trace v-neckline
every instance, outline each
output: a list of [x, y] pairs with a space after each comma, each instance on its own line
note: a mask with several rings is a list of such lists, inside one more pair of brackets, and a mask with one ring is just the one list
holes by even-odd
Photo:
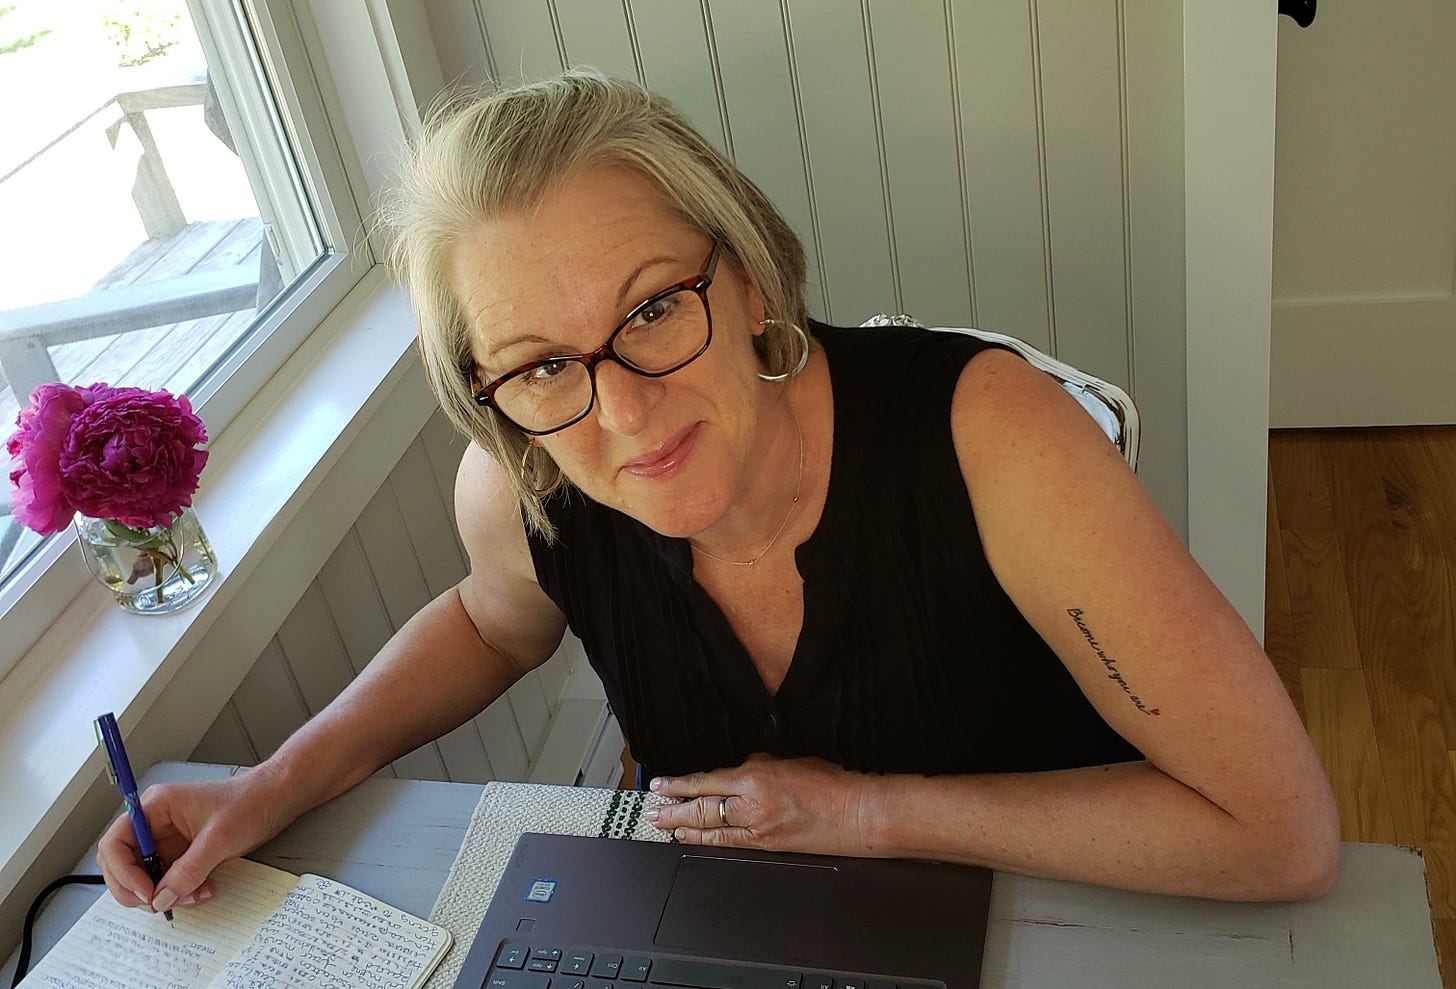
[[[836, 476], [842, 462], [840, 438], [843, 433], [841, 410], [829, 347], [823, 347], [830, 405], [829, 479], [819, 518], [812, 532], [793, 550], [795, 566], [802, 581], [802, 616], [791, 659], [776, 691], [770, 691], [743, 642], [719, 604], [695, 578], [691, 548], [687, 539], [658, 536], [663, 554], [686, 579], [689, 593], [696, 599], [696, 613], [717, 627], [699, 631], [702, 639], [731, 643], [732, 656], [724, 671], [752, 683], [754, 695], [772, 712], [786, 695], [792, 697], [800, 682], [811, 678], [826, 650], [809, 646], [828, 642], [833, 632], [833, 603], [825, 600], [828, 592], [820, 550], [835, 519]], [[826, 327], [813, 323], [817, 335]]]

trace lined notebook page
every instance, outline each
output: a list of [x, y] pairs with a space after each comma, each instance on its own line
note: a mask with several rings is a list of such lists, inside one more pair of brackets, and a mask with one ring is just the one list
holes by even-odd
[[212, 875], [217, 896], [204, 904], [174, 911], [175, 925], [169, 925], [162, 915], [122, 906], [106, 891], [27, 976], [21, 985], [27, 989], [47, 986], [92, 989], [175, 989], [179, 986], [204, 986], [222, 972], [227, 961], [256, 935], [297, 881], [291, 874], [243, 859], [222, 864]]
[[419, 986], [449, 948], [452, 936], [446, 931], [345, 886], [318, 876], [304, 875], [250, 942], [231, 960], [209, 989], [386, 989]]

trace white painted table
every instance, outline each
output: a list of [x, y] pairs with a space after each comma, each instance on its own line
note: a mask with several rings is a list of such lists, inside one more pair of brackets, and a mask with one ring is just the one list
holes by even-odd
[[[984, 989], [1063, 987], [1287, 987], [1392, 986], [1440, 989], [1422, 860], [1414, 851], [1394, 846], [1345, 843], [1339, 888], [1319, 901], [1296, 904], [1239, 904], [1131, 893], [997, 872], [995, 877], [982, 983]], [[454, 860], [481, 793], [479, 785], [373, 779], [304, 817], [251, 857], [294, 873], [311, 872], [335, 878], [418, 916], [428, 916]], [[72, 887], [58, 893], [37, 926], [37, 958], [53, 944], [104, 887]], [[226, 776], [229, 767], [168, 763], [151, 768], [142, 784]], [[0, 986], [9, 986], [14, 958], [0, 972]], [[94, 849], [78, 871], [94, 871]]]

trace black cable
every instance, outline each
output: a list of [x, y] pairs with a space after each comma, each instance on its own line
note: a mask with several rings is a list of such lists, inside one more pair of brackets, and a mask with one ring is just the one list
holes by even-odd
[[21, 948], [11, 988], [15, 989], [27, 973], [32, 950], [33, 930], [34, 923], [45, 901], [56, 891], [65, 885], [74, 883], [89, 884], [104, 884], [104, 877], [97, 875], [69, 875], [56, 880], [45, 887], [32, 903], [27, 913], [24, 923]]

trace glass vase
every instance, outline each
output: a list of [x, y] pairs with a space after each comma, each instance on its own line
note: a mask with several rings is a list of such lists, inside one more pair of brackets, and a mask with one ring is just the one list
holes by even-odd
[[170, 527], [135, 529], [115, 521], [76, 515], [82, 551], [93, 575], [112, 592], [123, 609], [138, 614], [169, 614], [196, 602], [217, 574], [216, 556], [192, 508], [185, 508]]

